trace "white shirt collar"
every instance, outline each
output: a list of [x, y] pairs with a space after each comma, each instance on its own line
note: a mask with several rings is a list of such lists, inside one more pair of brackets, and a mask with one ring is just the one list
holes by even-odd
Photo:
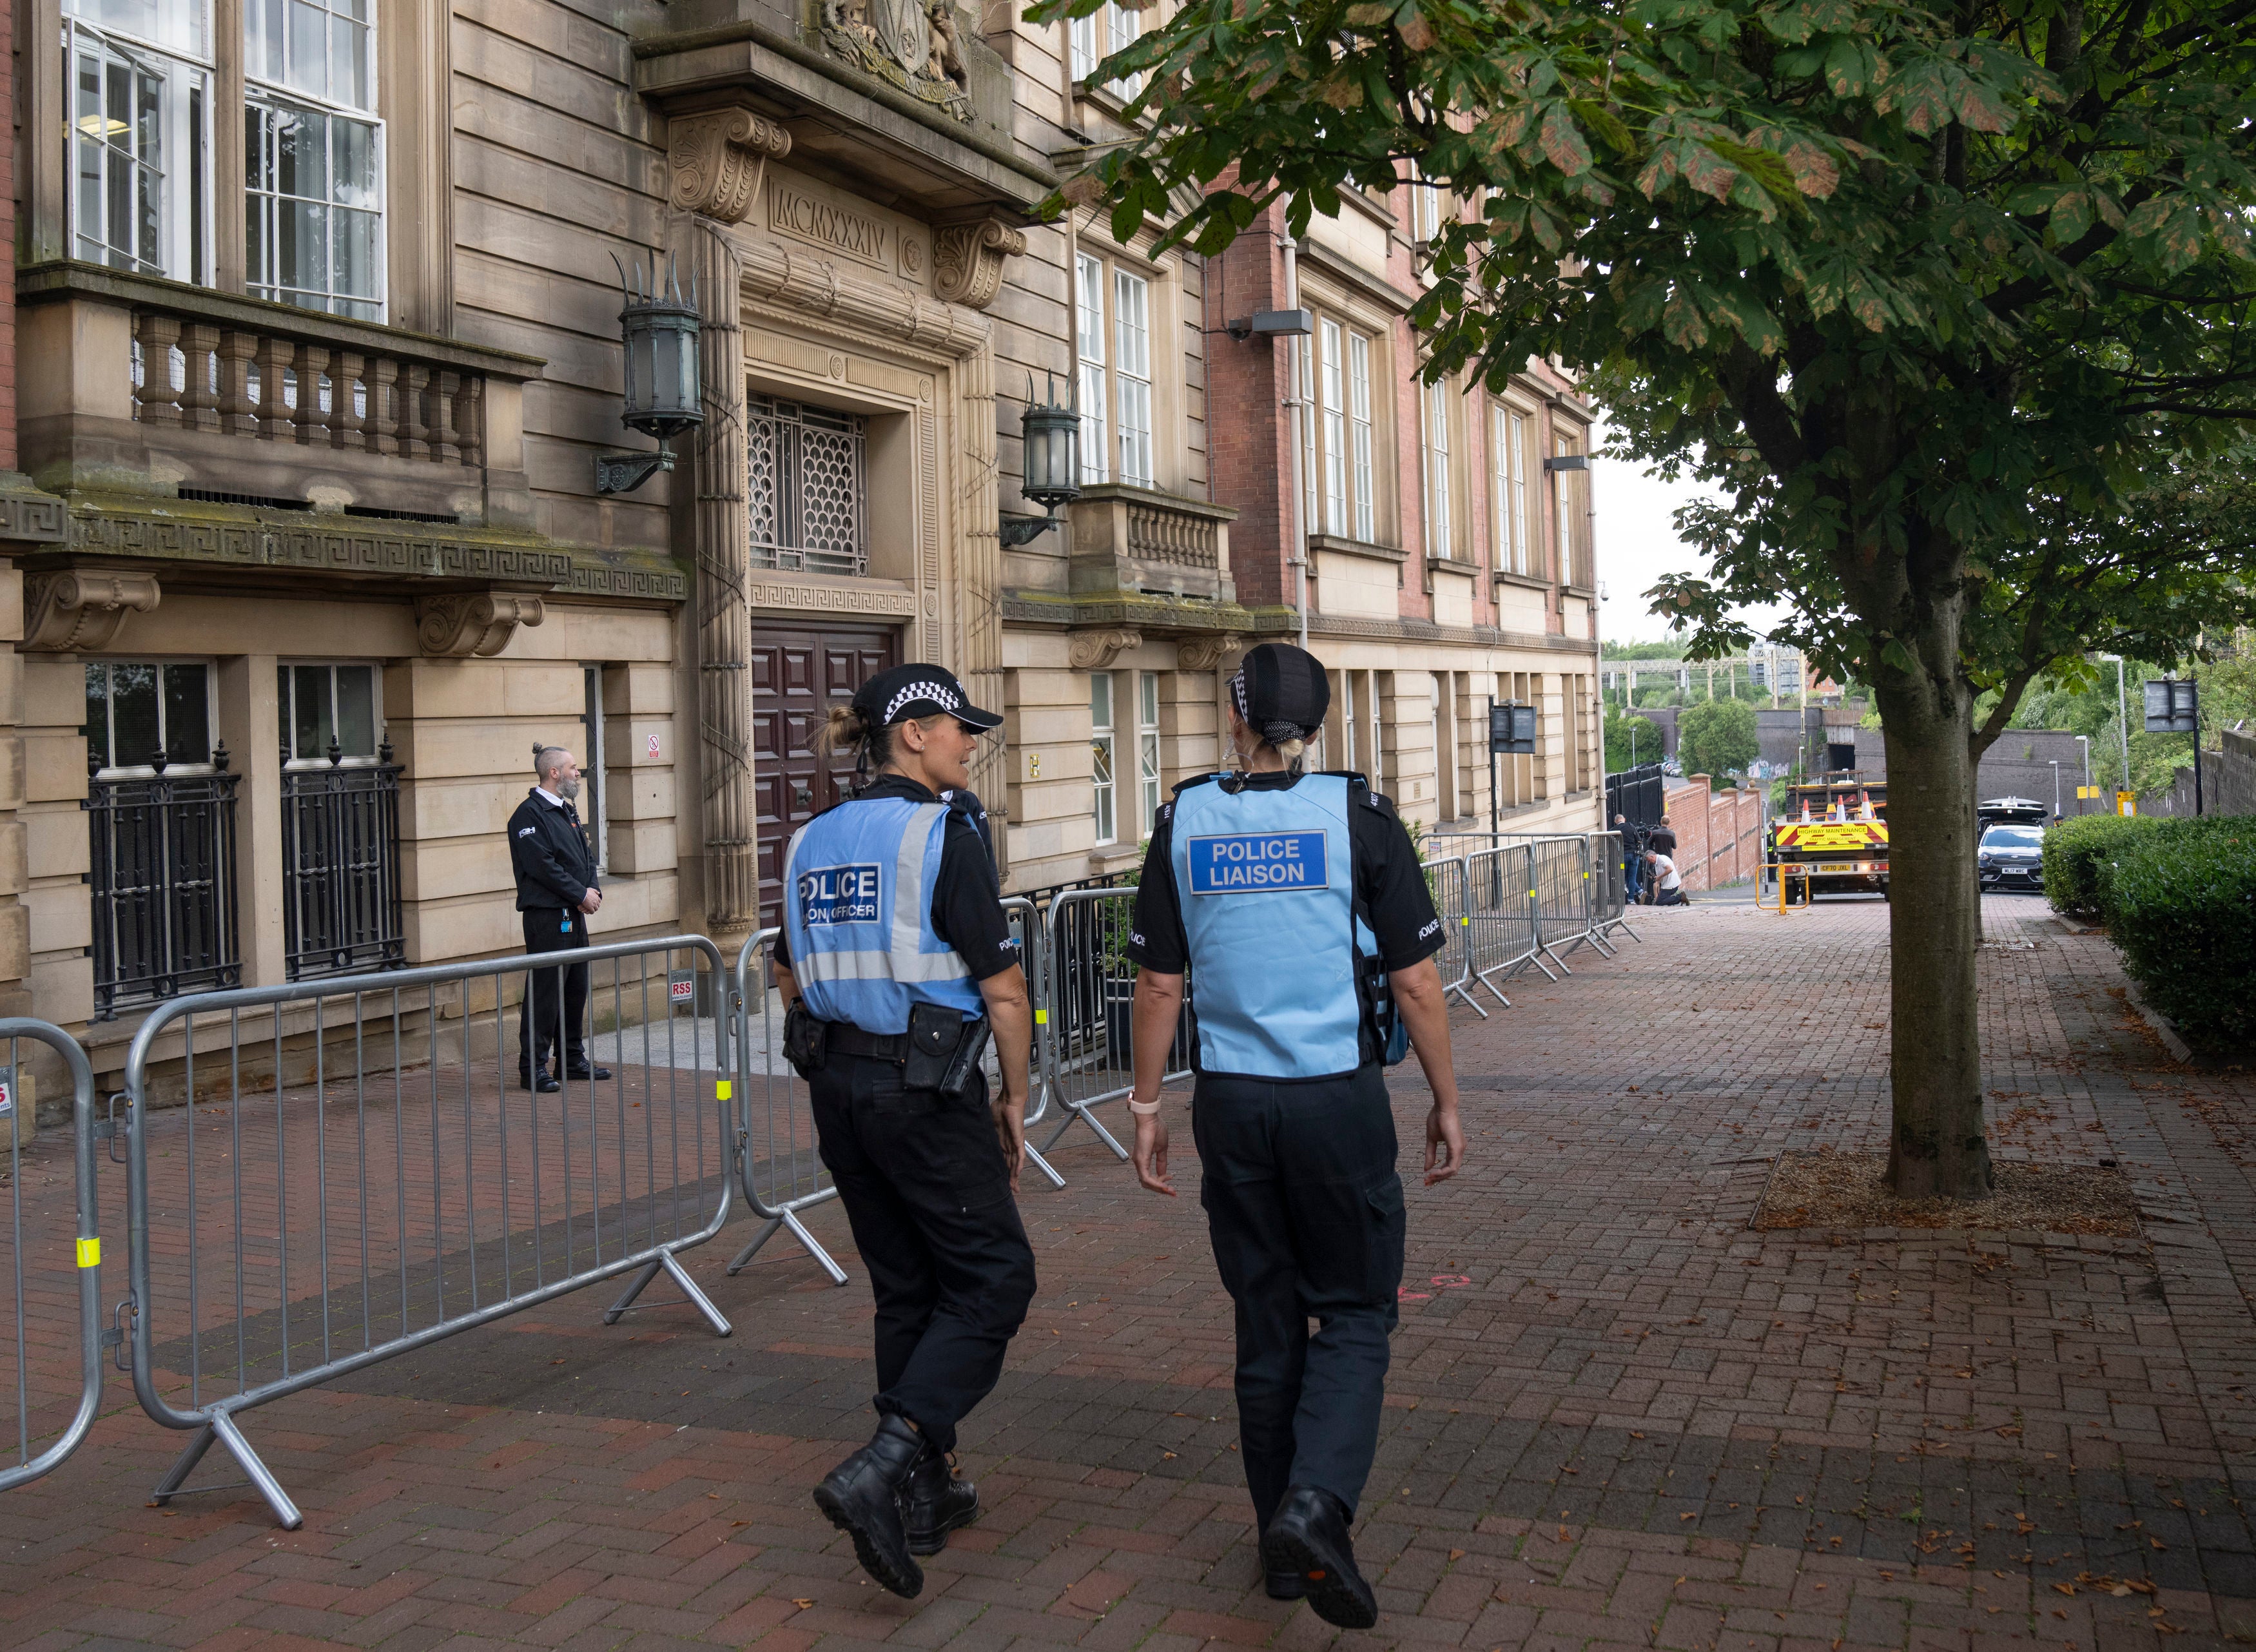
[[548, 791], [544, 787], [535, 787], [534, 794], [555, 808], [561, 809], [566, 806], [566, 800]]

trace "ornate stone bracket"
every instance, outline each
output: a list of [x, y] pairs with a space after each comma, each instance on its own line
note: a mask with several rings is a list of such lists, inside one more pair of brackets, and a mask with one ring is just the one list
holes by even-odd
[[27, 580], [25, 635], [20, 647], [26, 652], [101, 652], [110, 646], [129, 612], [150, 612], [159, 605], [161, 593], [154, 575], [73, 569]]
[[792, 147], [790, 134], [765, 116], [741, 107], [676, 116], [669, 121], [669, 206], [732, 224], [743, 222], [758, 197], [767, 161], [785, 158]]
[[934, 266], [935, 291], [941, 299], [983, 311], [999, 293], [1005, 258], [1023, 255], [1026, 244], [1024, 233], [997, 218], [990, 217], [976, 222], [941, 227], [934, 230]]
[[427, 656], [455, 658], [491, 657], [503, 652], [518, 625], [539, 626], [545, 618], [545, 605], [540, 597], [483, 591], [417, 597], [418, 644]]
[[1075, 671], [1092, 671], [1108, 668], [1123, 651], [1139, 646], [1142, 639], [1140, 632], [1125, 628], [1109, 628], [1068, 633], [1068, 664]]
[[1216, 669], [1228, 656], [1242, 650], [1245, 639], [1232, 632], [1183, 639], [1178, 646], [1178, 668], [1186, 672], [1203, 672]]

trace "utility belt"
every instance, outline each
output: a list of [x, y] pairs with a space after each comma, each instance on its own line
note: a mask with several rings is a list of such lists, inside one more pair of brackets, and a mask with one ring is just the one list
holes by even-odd
[[920, 1004], [912, 1006], [908, 1030], [898, 1034], [872, 1034], [850, 1023], [828, 1021], [814, 1017], [801, 1003], [794, 1003], [786, 1014], [784, 1055], [803, 1078], [810, 1078], [834, 1055], [854, 1055], [901, 1065], [905, 1087], [933, 1090], [948, 1098], [961, 1098], [980, 1064], [992, 1029], [986, 1016], [966, 1021], [959, 1012], [947, 1006]]

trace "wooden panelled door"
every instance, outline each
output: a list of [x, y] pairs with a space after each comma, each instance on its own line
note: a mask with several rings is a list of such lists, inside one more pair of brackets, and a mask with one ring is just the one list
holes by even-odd
[[818, 756], [813, 745], [831, 705], [847, 702], [864, 681], [899, 661], [898, 632], [884, 628], [771, 625], [754, 621], [751, 653], [761, 925], [776, 923], [785, 858], [791, 835], [809, 818], [843, 798], [854, 773], [851, 756]]

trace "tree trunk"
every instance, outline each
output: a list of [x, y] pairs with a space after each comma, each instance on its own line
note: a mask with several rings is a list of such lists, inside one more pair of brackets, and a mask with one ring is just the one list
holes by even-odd
[[[1940, 689], [1931, 676], [1921, 691], [1875, 684], [1886, 742], [1890, 855], [1893, 1119], [1887, 1175], [1892, 1189], [1901, 1198], [1984, 1199], [1992, 1189], [1978, 1028], [1977, 966], [1980, 933], [1979, 892], [1976, 858], [1976, 762], [1970, 741], [1970, 703], [1961, 681]], [[1956, 615], [1940, 617], [1950, 637], [1921, 638], [1918, 653], [1956, 677]]]

